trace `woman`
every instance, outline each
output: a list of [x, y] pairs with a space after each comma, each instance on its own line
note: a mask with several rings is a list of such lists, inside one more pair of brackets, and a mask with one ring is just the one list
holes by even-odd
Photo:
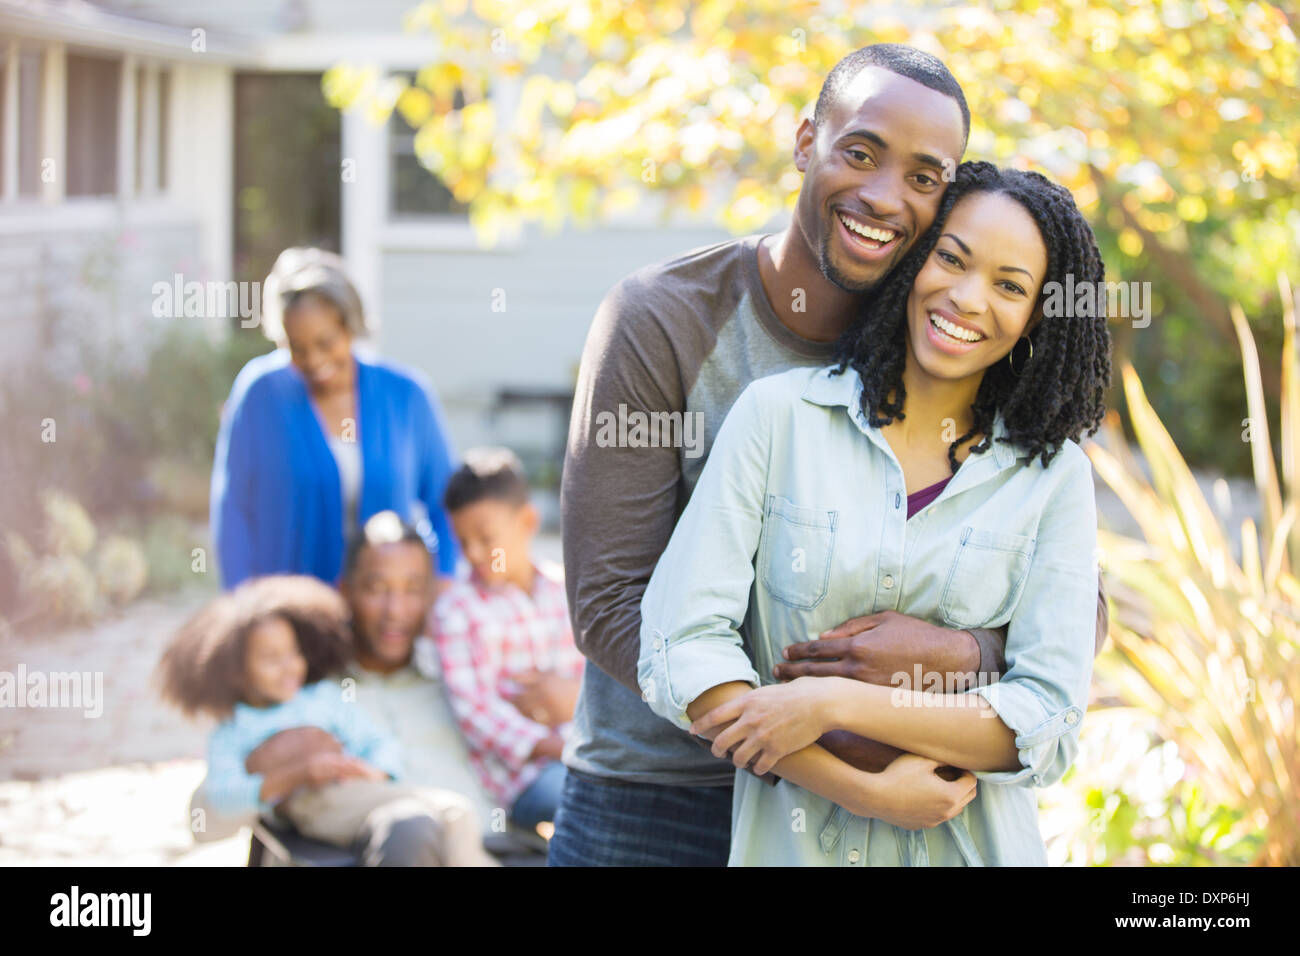
[[[1074, 757], [1091, 674], [1097, 574], [1095, 505], [1090, 463], [1076, 442], [1100, 423], [1110, 367], [1106, 320], [1085, 308], [1043, 315], [1055, 283], [1100, 283], [1104, 275], [1094, 238], [1067, 191], [1038, 175], [969, 162], [960, 167], [933, 227], [882, 286], [871, 311], [843, 342], [839, 367], [794, 370], [757, 381], [742, 393], [722, 426], [705, 470], [644, 595], [640, 683], [653, 709], [683, 728], [713, 739], [714, 752], [755, 771], [736, 774], [731, 864], [850, 865], [1045, 864], [1033, 788], [1059, 780]], [[923, 674], [921, 687], [884, 687], [825, 676], [774, 684], [773, 667], [786, 649], [862, 612], [864, 594], [869, 613], [892, 609], [954, 627], [1007, 627], [1007, 671], [999, 683], [949, 695]], [[850, 767], [814, 742], [829, 730], [846, 730], [907, 751], [877, 775]], [[781, 778], [772, 785], [759, 778], [770, 770]]]
[[345, 542], [369, 516], [390, 509], [419, 527], [442, 575], [451, 576], [459, 553], [440, 499], [453, 464], [438, 405], [428, 384], [415, 371], [359, 353], [353, 342], [368, 332], [362, 305], [339, 256], [319, 249], [290, 248], [279, 256], [263, 290], [262, 331], [280, 347], [249, 362], [237, 377], [223, 413], [215, 457], [211, 493], [211, 522], [224, 588], [232, 588], [248, 578], [272, 573], [309, 574], [335, 584], [342, 570]]

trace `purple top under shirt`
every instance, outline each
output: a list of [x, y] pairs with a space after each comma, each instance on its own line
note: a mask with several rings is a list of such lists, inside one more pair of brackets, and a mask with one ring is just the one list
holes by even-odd
[[947, 484], [951, 480], [951, 476], [907, 496], [907, 503], [908, 507], [907, 516], [909, 518], [922, 509], [940, 495]]

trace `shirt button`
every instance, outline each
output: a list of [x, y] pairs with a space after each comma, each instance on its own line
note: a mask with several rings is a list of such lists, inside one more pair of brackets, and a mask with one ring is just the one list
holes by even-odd
[[896, 493], [895, 498], [895, 502], [894, 506], [896, 509], [900, 507], [901, 503], [901, 494]]
[[852, 864], [858, 863], [860, 856], [858, 849], [851, 849], [847, 855], [848, 862]]
[[887, 589], [891, 589], [894, 585], [894, 579], [892, 575], [886, 574], [882, 581], [883, 586]]
[[652, 643], [653, 650], [660, 650], [662, 646], [662, 642], [659, 638], [655, 638]]
[[1067, 724], [1073, 725], [1077, 723], [1079, 719], [1078, 714], [1074, 711], [1070, 711], [1065, 718]]

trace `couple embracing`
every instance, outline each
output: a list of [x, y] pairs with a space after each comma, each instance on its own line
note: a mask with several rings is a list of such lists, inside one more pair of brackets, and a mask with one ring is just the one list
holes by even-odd
[[[584, 351], [562, 488], [566, 575], [576, 640], [588, 661], [565, 761], [569, 769], [551, 847], [551, 865], [1029, 865], [1046, 863], [1034, 791], [1059, 779], [1075, 756], [1093, 663], [1107, 627], [1097, 565], [1095, 504], [1090, 464], [1077, 442], [1100, 424], [1111, 365], [1105, 316], [1043, 310], [1052, 283], [1101, 283], [1104, 271], [1092, 232], [1066, 189], [1035, 173], [960, 161], [969, 133], [970, 113], [959, 85], [938, 59], [903, 45], [871, 45], [844, 58], [826, 78], [813, 116], [799, 127], [793, 155], [804, 181], [788, 228], [695, 250], [624, 278], [603, 301]], [[597, 416], [617, 407], [701, 417], [707, 456], [667, 447], [609, 447], [594, 440]]]

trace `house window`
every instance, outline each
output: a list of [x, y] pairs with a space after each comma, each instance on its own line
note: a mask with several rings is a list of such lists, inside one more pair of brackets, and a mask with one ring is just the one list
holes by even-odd
[[44, 57], [40, 51], [24, 50], [18, 54], [16, 107], [17, 119], [18, 197], [38, 197], [41, 191], [42, 88]]
[[[58, 51], [12, 40], [0, 43], [0, 196], [7, 200], [28, 200], [117, 196], [122, 186], [127, 194], [149, 196], [164, 193], [168, 187], [169, 111], [173, 91], [171, 71], [156, 65], [131, 66], [129, 74], [121, 56], [80, 51], [59, 56]], [[121, 136], [135, 148], [133, 166], [119, 171]], [[122, 110], [123, 83], [128, 79], [136, 80], [133, 109]], [[62, 87], [63, 95], [50, 93]], [[55, 130], [44, 128], [54, 122]]]
[[135, 189], [138, 196], [165, 192], [167, 187], [168, 105], [170, 78], [169, 72], [165, 70], [152, 71], [143, 65], [136, 68], [135, 149]]
[[66, 196], [73, 197], [114, 195], [117, 191], [118, 118], [120, 63], [115, 60], [69, 53], [66, 60], [67, 116]]
[[157, 188], [160, 193], [164, 193], [168, 188], [169, 105], [170, 93], [170, 71], [160, 70], [157, 77], [157, 91], [156, 150]]
[[[467, 207], [456, 201], [448, 188], [435, 174], [420, 163], [415, 152], [415, 131], [398, 112], [394, 111], [388, 125], [389, 177], [389, 212], [391, 218], [400, 219], [440, 216], [465, 217]], [[464, 104], [463, 97], [458, 92], [455, 99], [455, 108], [460, 109]]]

